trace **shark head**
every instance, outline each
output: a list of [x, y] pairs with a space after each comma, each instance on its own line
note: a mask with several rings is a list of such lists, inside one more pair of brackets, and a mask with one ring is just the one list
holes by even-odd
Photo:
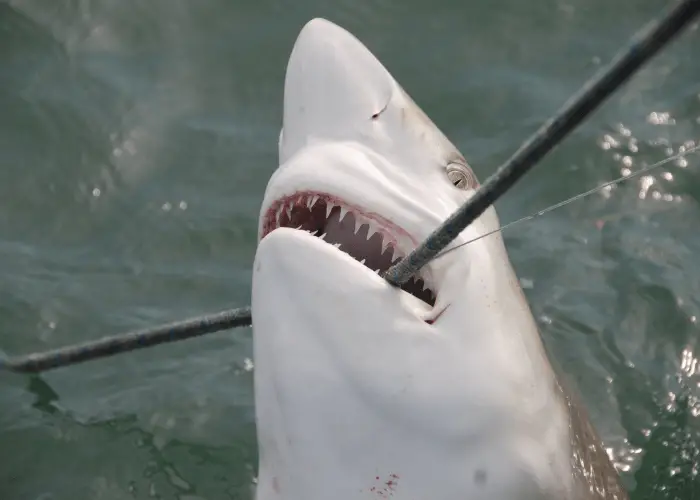
[[[330, 22], [315, 19], [301, 31], [290, 58], [285, 82], [283, 127], [279, 143], [280, 167], [270, 181], [263, 204], [260, 231], [261, 238], [280, 227], [299, 228], [324, 239], [360, 262], [371, 271], [382, 272], [413, 249], [438, 225], [476, 191], [479, 183], [464, 157], [413, 101], [378, 60], [352, 35]], [[403, 288], [412, 297], [416, 313], [430, 322], [449, 305], [446, 294], [437, 294], [455, 272], [455, 262], [461, 259], [454, 255], [449, 259], [435, 261]], [[461, 236], [462, 241], [496, 228], [499, 221], [492, 208]], [[355, 274], [352, 266], [345, 271]]]
[[[429, 263], [418, 276], [400, 289], [391, 286], [378, 275], [412, 250], [475, 192], [479, 183], [464, 157], [409, 96], [367, 48], [347, 31], [323, 19], [314, 19], [301, 30], [288, 63], [284, 92], [283, 126], [279, 141], [280, 165], [269, 181], [261, 208], [252, 295], [256, 408], [260, 463], [257, 495], [260, 500], [275, 498], [307, 500], [364, 498], [499, 499], [545, 498], [542, 492], [567, 499], [570, 457], [568, 423], [532, 316], [512, 269], [499, 233], [460, 247]], [[456, 238], [453, 247], [498, 228], [495, 210], [490, 208]]]

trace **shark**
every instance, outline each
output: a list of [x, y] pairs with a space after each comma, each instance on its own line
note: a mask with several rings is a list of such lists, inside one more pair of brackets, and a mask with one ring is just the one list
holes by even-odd
[[[256, 500], [357, 500], [361, 499], [430, 500], [556, 500], [628, 499], [626, 491], [578, 396], [570, 390], [546, 349], [499, 232], [456, 248], [429, 263], [401, 288], [388, 284], [380, 275], [421, 243], [434, 229], [477, 191], [479, 183], [467, 160], [411, 98], [367, 47], [342, 27], [318, 17], [303, 26], [292, 49], [285, 75], [282, 129], [279, 138], [279, 166], [269, 179], [260, 210], [258, 242], [252, 274], [252, 309], [255, 407], [259, 457]], [[484, 235], [500, 227], [493, 206], [456, 237], [452, 248]]]

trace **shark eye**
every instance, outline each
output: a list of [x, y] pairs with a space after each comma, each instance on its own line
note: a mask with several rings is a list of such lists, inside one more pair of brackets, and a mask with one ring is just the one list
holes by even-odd
[[465, 190], [473, 186], [474, 182], [473, 176], [468, 167], [457, 163], [451, 163], [447, 165], [446, 171], [448, 178], [453, 185], [462, 190]]

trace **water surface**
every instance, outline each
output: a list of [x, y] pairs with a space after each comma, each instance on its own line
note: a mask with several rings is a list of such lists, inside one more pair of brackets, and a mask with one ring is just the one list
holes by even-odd
[[[567, 0], [467, 2], [401, 0], [337, 1], [225, 0], [6, 0], [0, 3], [0, 350], [11, 355], [40, 350], [249, 303], [258, 210], [268, 178], [275, 168], [285, 65], [298, 30], [312, 17], [323, 16], [345, 27], [365, 42], [465, 155], [483, 180], [637, 30], [670, 2], [662, 0]], [[698, 157], [690, 155], [644, 176], [508, 230], [504, 237], [546, 342], [582, 393], [595, 422], [635, 499], [691, 499], [696, 489], [700, 433], [697, 362], [700, 304], [700, 182]], [[0, 373], [0, 499], [250, 499], [253, 491], [256, 463], [250, 329], [242, 329], [27, 378]], [[692, 146], [700, 140], [700, 37], [696, 26], [651, 63], [497, 205], [502, 222], [509, 221]]]

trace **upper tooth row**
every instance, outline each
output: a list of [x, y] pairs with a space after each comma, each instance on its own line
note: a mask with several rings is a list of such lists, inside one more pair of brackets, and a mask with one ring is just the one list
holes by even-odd
[[[423, 280], [423, 291], [429, 288], [428, 281], [418, 276], [413, 275], [410, 279], [410, 281], [416, 282], [419, 280]], [[393, 253], [392, 258], [392, 264], [396, 262], [404, 256], [398, 252], [394, 246], [392, 246]], [[326, 234], [324, 233], [319, 236], [321, 240], [325, 240]], [[340, 249], [341, 243], [334, 243], [333, 246]], [[362, 259], [360, 262], [361, 264], [365, 264], [366, 259]], [[316, 231], [304, 230], [312, 234]], [[302, 226], [299, 226], [295, 229], [302, 230]], [[375, 272], [380, 273], [380, 269], [376, 269]], [[387, 245], [383, 244], [383, 249], [385, 249]]]
[[[390, 245], [390, 243], [385, 243], [383, 239], [382, 244], [382, 253], [390, 246], [392, 251], [391, 260], [392, 264], [405, 256], [399, 251], [398, 251], [394, 245]], [[301, 225], [296, 228], [298, 230], [303, 230], [315, 235], [316, 231], [302, 229]], [[327, 233], [323, 233], [317, 237], [321, 238], [319, 239], [325, 240]], [[333, 244], [336, 248], [340, 248], [341, 244], [339, 243], [335, 243]]]
[[[292, 200], [279, 206], [276, 212], [276, 224], [279, 228], [281, 213], [285, 212], [288, 218], [291, 218], [291, 213], [295, 204], [302, 204], [305, 196], [301, 195], [296, 200]], [[370, 219], [364, 220], [360, 217], [354, 216], [355, 233], [357, 233], [362, 225], [367, 224], [368, 230], [367, 239], [369, 239], [380, 229], [377, 223]], [[341, 205], [335, 205], [329, 201], [326, 204], [326, 218], [330, 217], [331, 212], [335, 206], [340, 206], [340, 214], [339, 221], [342, 221], [348, 213], [348, 208]], [[311, 195], [306, 198], [306, 206], [310, 211], [320, 197], [317, 195]], [[382, 241], [382, 253], [390, 242]]]
[[[391, 260], [392, 264], [396, 262], [404, 256], [402, 253], [397, 250], [395, 246], [389, 243], [382, 240], [382, 254], [390, 245], [392, 251]], [[301, 224], [295, 229], [299, 230], [303, 230], [315, 235], [316, 231], [302, 229]], [[325, 240], [326, 236], [326, 233], [323, 233], [317, 237], [321, 238], [319, 239]], [[332, 244], [337, 248], [338, 248], [342, 245], [339, 243]]]
[[318, 195], [313, 195], [307, 198], [307, 207], [311, 210], [315, 203], [318, 201], [319, 197]]
[[[319, 195], [313, 195], [306, 197], [303, 194], [294, 199], [291, 199], [286, 203], [279, 206], [276, 212], [276, 222], [278, 226], [280, 223], [280, 217], [283, 211], [287, 213], [288, 217], [291, 217], [291, 211], [295, 205], [301, 205], [305, 203], [308, 209], [311, 210], [315, 204], [319, 199]], [[326, 217], [329, 217], [331, 210], [336, 206], [329, 202], [326, 206]], [[341, 207], [341, 221], [347, 212], [347, 208]]]

